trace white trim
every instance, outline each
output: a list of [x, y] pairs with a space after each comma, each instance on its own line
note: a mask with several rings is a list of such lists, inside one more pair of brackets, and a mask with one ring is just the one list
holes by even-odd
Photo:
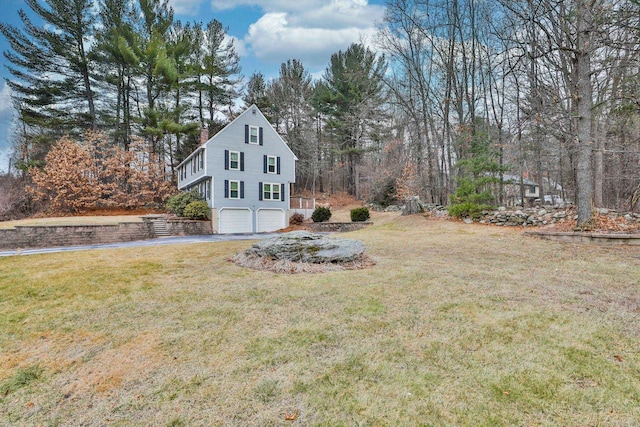
[[221, 234], [221, 222], [224, 210], [231, 211], [237, 211], [239, 210], [248, 211], [251, 219], [251, 223], [250, 225], [251, 231], [247, 231], [249, 232], [253, 232], [254, 228], [253, 227], [253, 214], [251, 209], [249, 208], [235, 207], [223, 207], [218, 210], [217, 229], [219, 234], [220, 232]]
[[258, 208], [256, 211], [256, 232], [261, 232], [260, 223], [260, 217], [259, 213], [262, 211], [281, 211], [282, 213], [282, 218], [283, 220], [281, 225], [282, 226], [277, 229], [285, 228], [286, 226], [286, 213], [284, 209], [278, 208]]
[[[229, 150], [229, 159], [228, 170], [232, 170], [239, 171], [241, 170], [241, 156], [240, 151], [237, 151]], [[232, 162], [231, 158], [232, 154], [237, 154], [237, 159], [236, 164], [237, 162], [237, 166], [236, 168], [232, 168]]]
[[[276, 201], [280, 202], [282, 194], [281, 193], [281, 183], [262, 182], [262, 197], [263, 201]], [[265, 190], [265, 185], [269, 185], [271, 189], [270, 193], [269, 191], [270, 198], [266, 198], [265, 195], [266, 191]], [[274, 186], [278, 189], [277, 194], [278, 194], [278, 198], [273, 198], [273, 194], [274, 194], [273, 190]]]
[[[248, 125], [249, 128], [248, 143], [254, 145], [259, 145], [260, 139], [260, 126]], [[254, 129], [256, 133], [255, 138], [256, 136], [255, 142], [252, 141], [252, 132]]]
[[[267, 155], [267, 173], [270, 174], [277, 174], [277, 156]], [[272, 172], [269, 170], [270, 166], [269, 162], [271, 158], [272, 159], [274, 160], [273, 167], [273, 172]]]
[[[205, 151], [207, 146], [203, 145], [194, 150], [191, 154], [184, 159], [177, 167], [179, 167], [185, 164], [195, 155], [199, 152], [201, 151]], [[206, 160], [205, 163], [204, 161], [206, 168]]]
[[[240, 180], [228, 180], [229, 184], [228, 193], [228, 199], [238, 200], [241, 199], [241, 187]], [[237, 185], [237, 197], [232, 197], [232, 183], [236, 183]]]

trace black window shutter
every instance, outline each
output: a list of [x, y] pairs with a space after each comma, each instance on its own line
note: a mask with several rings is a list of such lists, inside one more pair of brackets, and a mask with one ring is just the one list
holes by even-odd
[[225, 150], [224, 152], [224, 156], [225, 170], [228, 170], [229, 168], [229, 150]]
[[278, 155], [277, 160], [277, 174], [280, 174], [281, 172], [281, 159]]
[[249, 142], [249, 125], [245, 125], [245, 143], [248, 144]]
[[261, 126], [259, 129], [259, 145], [263, 146], [263, 129]]
[[263, 183], [261, 182], [259, 182], [259, 200], [262, 201], [263, 199]]
[[263, 158], [263, 169], [264, 173], [267, 173], [268, 171], [268, 159], [267, 155], [264, 155]]
[[225, 180], [224, 183], [224, 196], [225, 198], [229, 198], [229, 180]]
[[242, 171], [246, 170], [244, 168], [244, 163], [245, 157], [244, 152], [241, 152], [240, 155], [240, 170]]
[[240, 198], [243, 199], [244, 199], [244, 181], [240, 181]]
[[281, 184], [281, 201], [285, 201], [285, 184]]

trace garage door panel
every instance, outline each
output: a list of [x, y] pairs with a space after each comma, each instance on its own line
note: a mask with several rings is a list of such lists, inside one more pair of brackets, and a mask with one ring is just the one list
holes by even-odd
[[221, 234], [238, 233], [249, 233], [253, 232], [252, 210], [246, 209], [222, 208], [219, 213], [219, 228], [218, 232]]
[[285, 227], [285, 212], [281, 209], [259, 209], [257, 212], [257, 232], [268, 232], [275, 231], [281, 229]]

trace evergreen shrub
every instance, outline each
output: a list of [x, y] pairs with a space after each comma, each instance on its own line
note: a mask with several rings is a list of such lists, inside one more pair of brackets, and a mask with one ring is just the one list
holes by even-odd
[[368, 208], [366, 207], [358, 207], [360, 208], [355, 208], [350, 211], [350, 215], [352, 223], [353, 222], [362, 222], [366, 221], [370, 218], [370, 214]]
[[460, 218], [465, 218], [469, 217], [474, 219], [478, 219], [482, 217], [482, 212], [486, 210], [491, 210], [492, 206], [484, 204], [479, 204], [471, 202], [465, 202], [453, 205], [450, 205], [448, 208], [449, 215], [453, 217]]
[[325, 207], [317, 207], [312, 214], [312, 218], [313, 222], [323, 222], [327, 221], [331, 218], [332, 214], [329, 208]]
[[183, 192], [170, 197], [167, 201], [166, 205], [169, 211], [170, 211], [177, 216], [185, 216], [185, 209], [187, 205], [193, 202], [200, 201], [204, 201], [204, 198], [200, 194], [195, 191], [189, 191], [187, 192]]
[[201, 200], [197, 200], [189, 203], [184, 209], [183, 216], [195, 220], [201, 220], [208, 219], [210, 215], [210, 210], [206, 202]]

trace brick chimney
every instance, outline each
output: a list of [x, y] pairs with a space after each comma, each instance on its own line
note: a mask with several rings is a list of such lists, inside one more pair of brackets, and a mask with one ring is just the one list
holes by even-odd
[[209, 137], [209, 130], [206, 128], [202, 128], [200, 134], [200, 145], [202, 145], [208, 141]]

